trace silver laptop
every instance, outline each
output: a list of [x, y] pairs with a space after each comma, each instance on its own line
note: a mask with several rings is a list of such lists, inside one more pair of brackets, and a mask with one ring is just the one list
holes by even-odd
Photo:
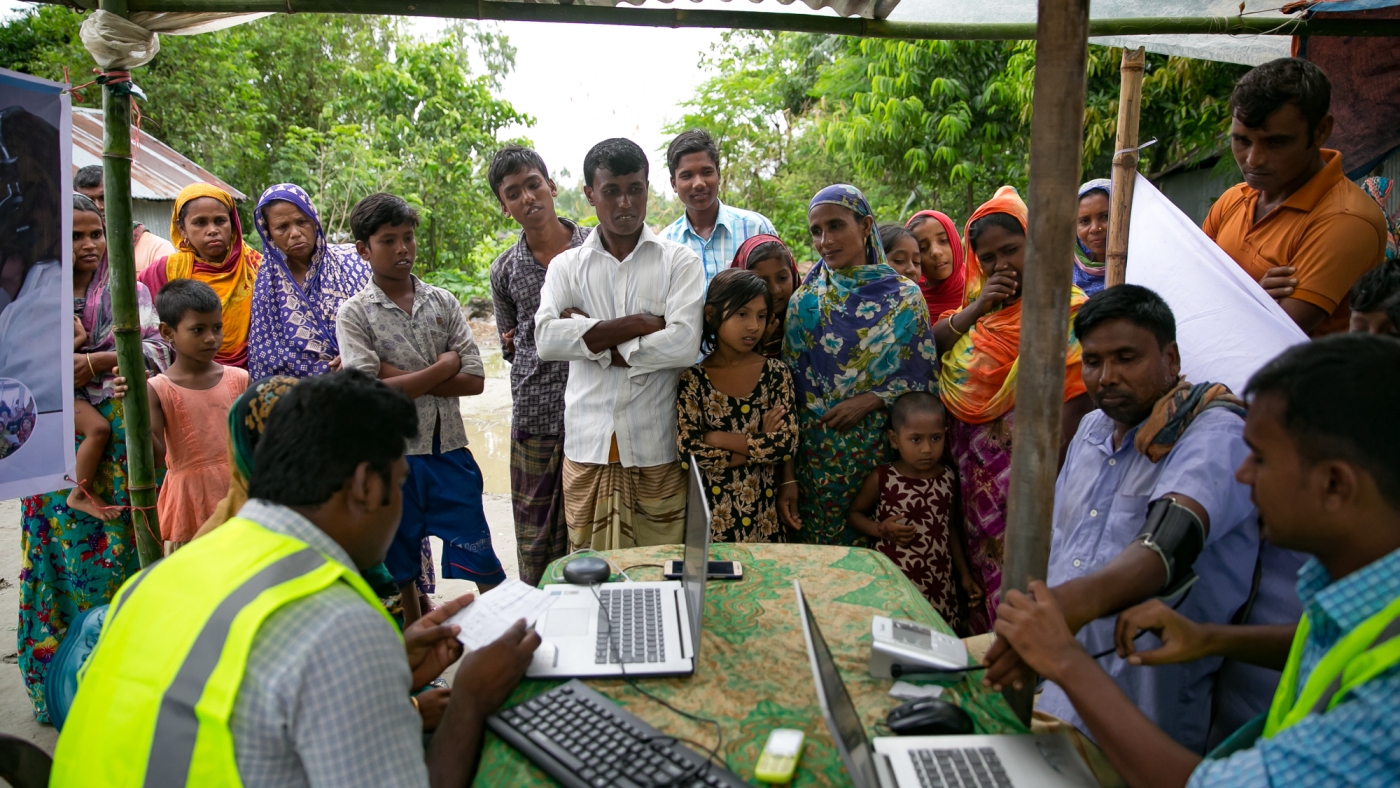
[[534, 625], [542, 640], [526, 675], [532, 678], [690, 675], [697, 663], [711, 526], [710, 510], [696, 462], [690, 457], [685, 529], [684, 561], [681, 581], [639, 582], [609, 582], [591, 586], [553, 583], [542, 588], [558, 598]]
[[793, 581], [815, 685], [826, 721], [855, 788], [1085, 788], [1096, 788], [1098, 784], [1065, 735], [974, 735], [879, 737], [869, 741], [858, 713], [842, 681], [833, 658], [804, 597], [798, 580]]

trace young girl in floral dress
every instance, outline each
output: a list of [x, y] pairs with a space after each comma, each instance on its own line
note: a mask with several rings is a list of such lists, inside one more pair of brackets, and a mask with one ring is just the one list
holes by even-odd
[[786, 364], [758, 353], [773, 302], [766, 282], [748, 270], [732, 268], [720, 272], [710, 284], [705, 304], [702, 343], [705, 361], [680, 373], [678, 400], [678, 446], [683, 462], [692, 454], [700, 465], [712, 513], [712, 540], [738, 542], [783, 541], [776, 510], [776, 487], [781, 464], [792, 457], [797, 436], [793, 384]]

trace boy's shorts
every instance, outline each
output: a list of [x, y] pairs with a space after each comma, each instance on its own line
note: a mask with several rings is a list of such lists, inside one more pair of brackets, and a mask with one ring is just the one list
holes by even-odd
[[398, 529], [384, 562], [398, 587], [406, 586], [417, 578], [422, 568], [422, 540], [432, 534], [443, 540], [442, 577], [491, 584], [503, 583], [506, 576], [493, 548], [482, 501], [483, 481], [480, 469], [467, 447], [447, 452], [407, 456], [410, 472], [403, 488], [403, 515]]

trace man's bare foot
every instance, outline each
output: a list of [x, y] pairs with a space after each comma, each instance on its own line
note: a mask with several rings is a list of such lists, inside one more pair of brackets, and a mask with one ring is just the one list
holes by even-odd
[[78, 511], [105, 522], [117, 519], [121, 516], [122, 508], [111, 505], [101, 498], [89, 492], [83, 486], [77, 486], [72, 489], [66, 503], [69, 508]]

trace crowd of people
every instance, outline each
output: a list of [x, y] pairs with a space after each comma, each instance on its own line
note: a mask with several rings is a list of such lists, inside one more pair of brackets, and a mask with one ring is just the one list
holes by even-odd
[[[520, 579], [535, 585], [568, 552], [680, 543], [685, 522], [687, 462], [701, 468], [716, 541], [867, 546], [888, 555], [959, 635], [992, 637], [984, 682], [997, 689], [1047, 678], [1037, 707], [1089, 736], [1132, 785], [1386, 784], [1400, 767], [1386, 713], [1400, 698], [1400, 505], [1400, 425], [1386, 401], [1400, 371], [1400, 341], [1341, 333], [1400, 335], [1400, 279], [1393, 227], [1374, 197], [1344, 177], [1339, 154], [1324, 147], [1332, 125], [1327, 77], [1306, 61], [1284, 58], [1246, 73], [1232, 92], [1231, 147], [1246, 179], [1217, 200], [1203, 228], [1314, 340], [1264, 365], [1245, 392], [1183, 377], [1173, 311], [1156, 292], [1130, 284], [1104, 289], [1111, 183], [1094, 179], [1080, 187], [1065, 354], [1060, 460], [1047, 582], [1001, 593], [1029, 212], [1014, 188], [1002, 187], [958, 226], [943, 212], [922, 209], [901, 225], [880, 225], [859, 189], [841, 183], [819, 190], [806, 210], [816, 261], [804, 275], [768, 218], [720, 202], [721, 152], [702, 129], [677, 135], [665, 153], [670, 180], [686, 211], [658, 234], [646, 224], [650, 161], [633, 141], [609, 138], [588, 151], [582, 177], [596, 227], [556, 215], [557, 188], [540, 154], [507, 145], [489, 165], [488, 186], [522, 232], [490, 268], [491, 291], [513, 398], [510, 477]], [[461, 785], [476, 767], [483, 721], [521, 677], [539, 637], [520, 628], [464, 659], [452, 690], [433, 682], [462, 653], [444, 622], [469, 596], [434, 608], [430, 534], [443, 542], [442, 576], [474, 581], [482, 593], [505, 580], [482, 510], [482, 475], [468, 447], [457, 400], [484, 390], [482, 357], [454, 296], [415, 277], [417, 211], [394, 194], [367, 195], [350, 213], [354, 245], [331, 245], [306, 192], [285, 183], [267, 189], [253, 211], [263, 253], [246, 247], [232, 198], [209, 185], [183, 190], [171, 221], [172, 250], [139, 273], [153, 441], [165, 469], [158, 519], [169, 557], [112, 601], [136, 566], [131, 531], [150, 522], [129, 508], [101, 206], [74, 196], [74, 308], [85, 339], [74, 356], [76, 394], [96, 416], [78, 427], [92, 469], [78, 490], [25, 499], [19, 658], [38, 718], [46, 720], [44, 673], [67, 626], [82, 609], [113, 602], [106, 630], [60, 740], [55, 776], [75, 782], [98, 760], [111, 775], [142, 767], [153, 750], [103, 743], [116, 714], [166, 718], [160, 695], [132, 691], [174, 677], [204, 621], [252, 580], [278, 568], [279, 605], [259, 606], [243, 652], [215, 718], [232, 733], [189, 768], [236, 769], [244, 783]], [[160, 596], [198, 577], [199, 601], [163, 609]], [[170, 659], [144, 658], [154, 641]], [[425, 753], [419, 731], [437, 729]]]

